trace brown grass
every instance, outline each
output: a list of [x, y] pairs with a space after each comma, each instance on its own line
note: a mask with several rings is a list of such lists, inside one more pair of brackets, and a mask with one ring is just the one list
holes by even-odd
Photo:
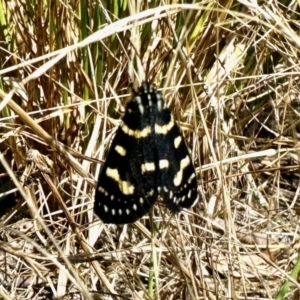
[[[298, 267], [299, 157], [298, 147], [299, 125], [299, 6], [297, 2], [280, 1], [261, 3], [237, 1], [206, 2], [199, 5], [176, 4], [165, 6], [153, 1], [140, 7], [124, 1], [121, 9], [116, 2], [53, 2], [48, 6], [42, 1], [0, 0], [0, 85], [1, 192], [0, 205], [1, 218], [0, 235], [0, 299], [80, 298], [88, 299], [299, 299]], [[93, 194], [100, 167], [119, 122], [120, 112], [130, 97], [128, 87], [131, 80], [138, 84], [145, 78], [157, 83], [181, 128], [192, 153], [199, 178], [200, 201], [195, 207], [174, 216], [159, 203], [149, 214], [134, 224], [124, 226], [104, 225], [92, 214]]]

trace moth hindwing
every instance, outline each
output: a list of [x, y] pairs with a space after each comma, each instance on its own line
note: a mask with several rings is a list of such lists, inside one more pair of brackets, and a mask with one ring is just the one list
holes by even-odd
[[133, 222], [145, 215], [157, 200], [158, 194], [162, 197], [167, 207], [173, 212], [178, 212], [183, 208], [191, 207], [198, 199], [196, 175], [192, 161], [182, 135], [169, 110], [163, 101], [162, 94], [155, 89], [151, 83], [144, 82], [140, 88], [134, 92], [133, 98], [127, 105], [125, 114], [113, 140], [105, 162], [100, 172], [95, 198], [94, 211], [104, 223], [124, 224]]

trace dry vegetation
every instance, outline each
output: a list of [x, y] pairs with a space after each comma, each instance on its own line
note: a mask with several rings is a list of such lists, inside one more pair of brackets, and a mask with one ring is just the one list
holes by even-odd
[[[166, 6], [156, 1], [146, 2], [139, 8], [134, 2], [62, 1], [0, 0], [0, 108], [1, 184], [0, 213], [0, 299], [245, 299], [300, 299], [298, 277], [299, 166], [298, 136], [300, 132], [299, 89], [300, 7], [296, 1], [206, 1], [198, 5], [176, 4]], [[120, 118], [120, 112], [129, 98], [129, 81], [140, 82], [144, 77], [158, 84], [181, 127], [187, 142], [192, 151], [199, 180], [200, 201], [195, 207], [174, 217], [160, 202], [149, 214], [134, 224], [126, 226], [104, 225], [92, 214], [93, 193], [99, 171]]]

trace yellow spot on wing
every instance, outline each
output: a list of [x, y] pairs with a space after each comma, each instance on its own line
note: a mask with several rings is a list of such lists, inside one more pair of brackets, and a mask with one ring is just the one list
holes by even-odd
[[165, 135], [171, 130], [174, 125], [174, 123], [173, 118], [172, 118], [169, 123], [165, 125], [161, 125], [155, 124], [155, 133], [157, 134], [161, 134]]
[[130, 182], [126, 181], [122, 181], [120, 178], [120, 177], [119, 173], [117, 169], [112, 169], [108, 167], [106, 171], [106, 175], [111, 178], [117, 182], [122, 193], [126, 195], [130, 195], [134, 193], [134, 187]]
[[180, 169], [175, 176], [174, 180], [174, 184], [175, 186], [179, 186], [181, 184], [183, 175], [183, 170], [190, 164], [190, 160], [189, 156], [186, 156], [185, 158], [180, 161]]
[[169, 161], [166, 159], [161, 159], [163, 160], [159, 160], [159, 167], [160, 169], [169, 168]]
[[174, 143], [175, 148], [177, 149], [179, 146], [182, 140], [182, 137], [181, 136], [177, 136], [179, 137], [175, 138]]
[[118, 144], [115, 148], [116, 153], [117, 152], [122, 156], [126, 156], [126, 149], [119, 145]]
[[141, 169], [142, 173], [144, 173], [148, 171], [155, 171], [155, 164], [153, 163], [146, 163], [141, 165]]
[[195, 177], [195, 173], [192, 173], [189, 179], [188, 178], [188, 182], [190, 185], [192, 181]]
[[132, 136], [138, 139], [140, 138], [144, 138], [150, 135], [151, 133], [151, 128], [152, 127], [148, 126], [141, 130], [135, 130], [131, 129], [123, 122], [121, 122], [121, 128], [123, 131], [125, 133], [130, 136]]

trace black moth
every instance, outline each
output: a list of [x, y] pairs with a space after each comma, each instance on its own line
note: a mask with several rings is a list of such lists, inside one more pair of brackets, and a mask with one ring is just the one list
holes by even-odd
[[163, 199], [164, 203], [174, 213], [178, 212], [183, 208], [188, 208], [195, 204], [198, 198], [196, 174], [190, 155], [178, 126], [174, 121], [170, 111], [163, 102], [162, 94], [155, 89], [151, 83], [144, 82], [140, 88], [134, 92], [133, 98], [127, 105], [126, 111], [112, 143], [104, 165], [101, 170], [95, 195], [94, 211], [104, 223], [123, 224], [132, 223], [146, 214], [156, 201], [159, 194]]

